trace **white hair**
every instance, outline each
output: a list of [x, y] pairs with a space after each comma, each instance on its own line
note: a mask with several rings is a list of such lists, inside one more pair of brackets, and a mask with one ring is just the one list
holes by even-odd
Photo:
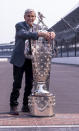
[[29, 9], [25, 10], [25, 11], [24, 15], [30, 12], [34, 12], [36, 15], [36, 11], [35, 13], [34, 9]]

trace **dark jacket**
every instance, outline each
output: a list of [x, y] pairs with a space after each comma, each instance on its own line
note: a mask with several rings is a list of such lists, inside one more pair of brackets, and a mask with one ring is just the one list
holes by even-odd
[[[25, 40], [27, 40], [27, 38], [30, 42], [31, 39], [36, 40], [38, 39], [38, 33], [36, 32], [31, 32], [29, 31], [30, 27], [25, 21], [24, 22], [20, 22], [16, 24], [15, 28], [16, 28], [15, 42], [15, 46], [11, 57], [10, 63], [15, 65], [19, 67], [20, 67], [24, 64], [25, 58], [24, 52], [25, 46]], [[33, 27], [36, 28], [36, 26], [34, 23]]]

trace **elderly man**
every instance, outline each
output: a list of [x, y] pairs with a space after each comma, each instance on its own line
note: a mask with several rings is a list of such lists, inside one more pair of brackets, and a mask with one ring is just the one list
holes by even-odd
[[38, 31], [40, 32], [35, 31], [36, 27], [36, 24], [35, 26], [34, 22], [36, 18], [36, 14], [34, 10], [32, 9], [27, 9], [24, 14], [24, 17], [25, 21], [17, 23], [15, 27], [16, 27], [15, 45], [15, 47], [13, 51], [12, 57], [11, 58], [10, 63], [13, 64], [13, 87], [10, 97], [10, 113], [14, 115], [18, 115], [17, 107], [19, 103], [18, 103], [17, 99], [19, 98], [22, 81], [24, 71], [25, 73], [25, 87], [23, 101], [22, 111], [25, 112], [29, 112], [28, 103], [28, 97], [31, 93], [33, 80], [32, 65], [32, 63], [31, 59], [26, 58], [24, 54], [25, 46], [25, 41], [28, 40], [29, 46], [29, 54], [31, 54], [31, 40], [36, 40], [40, 37], [43, 37], [48, 40], [53, 39], [54, 39], [55, 35], [55, 33], [53, 32], [46, 32]]

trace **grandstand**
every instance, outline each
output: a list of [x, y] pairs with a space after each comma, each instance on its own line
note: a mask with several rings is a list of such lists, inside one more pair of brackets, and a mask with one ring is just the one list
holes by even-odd
[[13, 43], [5, 44], [0, 44], [0, 58], [8, 58], [8, 60], [11, 56], [12, 52], [14, 48], [14, 41]]
[[56, 33], [56, 38], [55, 38], [57, 46], [58, 46], [58, 57], [68, 57], [79, 56], [79, 5], [78, 7], [79, 3], [73, 11], [72, 11], [58, 22], [48, 30], [51, 31], [55, 31]]

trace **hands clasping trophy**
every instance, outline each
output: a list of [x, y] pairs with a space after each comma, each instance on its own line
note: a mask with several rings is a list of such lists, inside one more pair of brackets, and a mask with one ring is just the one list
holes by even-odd
[[[49, 89], [50, 72], [51, 63], [52, 53], [53, 40], [49, 42], [52, 42], [50, 43], [48, 43], [45, 39], [41, 37], [41, 38], [37, 39], [39, 40], [33, 41], [33, 39], [31, 45], [32, 53], [32, 57], [33, 73], [33, 89], [34, 89], [33, 93], [29, 96], [29, 104], [30, 112], [32, 116], [53, 116], [54, 114], [53, 107], [54, 109], [55, 101], [55, 96], [53, 94], [49, 93], [48, 89]], [[43, 16], [39, 11], [38, 14], [38, 22], [37, 26], [40, 26], [38, 25], [42, 24], [41, 28], [43, 29], [40, 31], [43, 31], [48, 28], [47, 27], [44, 23], [43, 20]]]

